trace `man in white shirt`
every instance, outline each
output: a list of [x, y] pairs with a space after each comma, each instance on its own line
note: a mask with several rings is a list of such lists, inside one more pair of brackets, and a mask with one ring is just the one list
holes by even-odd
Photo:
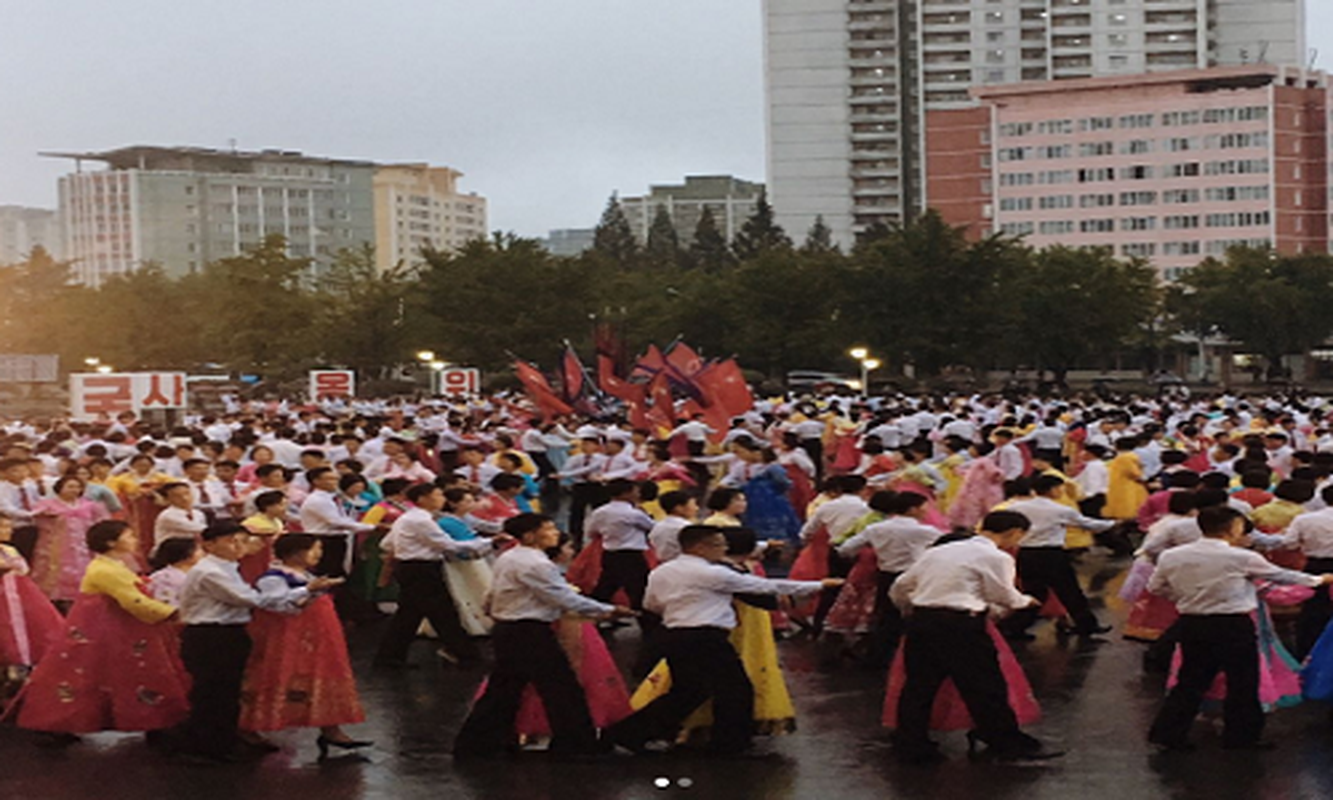
[[669, 440], [678, 435], [685, 437], [689, 454], [691, 457], [703, 456], [707, 443], [707, 436], [718, 432], [703, 421], [705, 416], [697, 412], [686, 422], [680, 424], [665, 437]]
[[281, 594], [260, 593], [241, 578], [237, 561], [244, 554], [248, 537], [242, 527], [234, 521], [224, 521], [206, 528], [201, 535], [207, 555], [190, 569], [181, 590], [180, 620], [185, 626], [181, 635], [181, 659], [193, 679], [189, 716], [177, 730], [177, 750], [183, 754], [212, 761], [230, 761], [239, 743], [237, 730], [242, 682], [252, 643], [246, 629], [253, 609], [286, 610], [303, 603], [312, 595], [342, 583], [340, 579], [316, 578], [304, 587], [291, 589]]
[[587, 755], [605, 750], [599, 743], [584, 691], [551, 625], [567, 613], [600, 619], [634, 615], [632, 610], [581, 597], [567, 582], [545, 552], [559, 544], [560, 532], [549, 517], [527, 512], [505, 521], [505, 532], [520, 542], [495, 560], [493, 581], [488, 601], [489, 612], [495, 623], [492, 633], [496, 663], [488, 679], [486, 691], [477, 701], [454, 742], [454, 757], [498, 755], [517, 746], [513, 723], [527, 686], [535, 687], [551, 725], [553, 735], [549, 752], [558, 755]]
[[585, 518], [589, 510], [606, 502], [604, 487], [597, 479], [605, 465], [606, 457], [602, 452], [601, 438], [582, 438], [579, 443], [580, 449], [578, 453], [568, 458], [561, 470], [554, 477], [572, 482], [569, 518], [569, 531], [577, 548], [582, 548]]
[[[1059, 598], [1074, 621], [1076, 635], [1087, 637], [1110, 631], [1109, 626], [1102, 626], [1092, 611], [1080, 586], [1068, 552], [1064, 547], [1067, 527], [1083, 528], [1094, 533], [1106, 532], [1118, 524], [1113, 520], [1092, 519], [1053, 499], [1065, 490], [1065, 480], [1059, 476], [1041, 475], [1033, 483], [1035, 498], [1010, 503], [1007, 510], [1021, 514], [1029, 520], [1030, 528], [1020, 542], [1017, 561], [1018, 569], [1025, 591], [1041, 600], [1051, 591]], [[1035, 621], [1035, 609], [1013, 616], [1011, 632], [1026, 639], [1025, 629]]]
[[172, 538], [197, 539], [209, 525], [206, 515], [195, 507], [191, 487], [182, 481], [163, 485], [158, 491], [160, 495], [167, 502], [167, 507], [159, 513], [154, 523], [154, 551], [165, 541]]
[[320, 537], [323, 544], [323, 556], [316, 570], [320, 575], [345, 576], [351, 571], [352, 539], [358, 534], [373, 531], [377, 526], [359, 522], [348, 513], [338, 496], [339, 476], [332, 467], [318, 467], [307, 471], [306, 478], [313, 490], [300, 505], [300, 523], [303, 531]]
[[[858, 521], [871, 510], [861, 495], [866, 489], [866, 479], [859, 475], [842, 475], [829, 478], [825, 483], [825, 490], [839, 495], [825, 502], [808, 517], [799, 534], [803, 546], [809, 543], [810, 538], [821, 529], [827, 532], [831, 546], [836, 546]], [[836, 600], [838, 592], [829, 590], [821, 596], [812, 622], [816, 631], [820, 630], [827, 615]], [[853, 563], [839, 557], [834, 550], [830, 555], [829, 562], [830, 574], [835, 577], [847, 577]]]
[[658, 643], [671, 672], [672, 684], [669, 692], [606, 731], [605, 739], [636, 752], [643, 750], [647, 742], [655, 740], [674, 741], [685, 718], [707, 700], [712, 699], [714, 720], [709, 750], [721, 754], [742, 753], [750, 747], [753, 724], [754, 690], [736, 651], [727, 638], [737, 622], [733, 601], [734, 594], [803, 595], [842, 585], [843, 580], [807, 581], [771, 580], [737, 572], [721, 564], [728, 550], [727, 538], [719, 528], [707, 526], [691, 526], [681, 530], [679, 539], [682, 555], [652, 571], [643, 606], [662, 617], [665, 628], [659, 632]]
[[400, 588], [399, 606], [381, 641], [375, 660], [375, 666], [387, 668], [408, 668], [407, 655], [423, 619], [428, 619], [448, 652], [461, 661], [472, 661], [478, 656], [477, 648], [462, 625], [444, 577], [444, 560], [450, 556], [483, 555], [492, 552], [494, 539], [455, 540], [440, 528], [435, 518], [445, 506], [444, 492], [432, 484], [419, 484], [408, 488], [407, 497], [413, 507], [398, 518], [380, 545], [395, 560], [395, 575]]
[[1024, 472], [1024, 460], [1021, 452], [1017, 446], [1013, 444], [1014, 437], [1012, 431], [1002, 429], [995, 431], [992, 435], [996, 448], [993, 458], [1000, 470], [1005, 481], [1010, 481], [1022, 476]]
[[688, 492], [679, 490], [664, 493], [658, 499], [659, 504], [666, 516], [655, 523], [648, 535], [648, 540], [660, 564], [668, 562], [680, 554], [679, 531], [696, 522], [699, 512], [699, 504], [697, 498]]
[[1224, 749], [1268, 749], [1261, 739], [1265, 717], [1259, 698], [1260, 667], [1255, 627], [1250, 615], [1257, 609], [1256, 580], [1321, 588], [1333, 582], [1333, 573], [1316, 576], [1279, 568], [1261, 556], [1242, 548], [1246, 540], [1244, 517], [1231, 508], [1213, 507], [1202, 510], [1197, 520], [1204, 538], [1162, 553], [1147, 589], [1174, 601], [1180, 611], [1179, 644], [1182, 660], [1176, 686], [1171, 689], [1151, 727], [1148, 741], [1167, 750], [1191, 750], [1187, 738], [1205, 693], [1220, 671], [1226, 676], [1223, 743]]
[[969, 735], [969, 751], [976, 740], [987, 744], [987, 754], [1005, 761], [1040, 760], [1061, 755], [1044, 749], [1039, 741], [1021, 731], [1008, 699], [1008, 688], [985, 623], [989, 612], [1007, 613], [1030, 607], [1038, 601], [1016, 590], [1014, 562], [1001, 548], [1012, 548], [1025, 533], [1029, 522], [1019, 513], [1004, 511], [990, 513], [982, 521], [981, 534], [950, 541], [952, 536], [927, 550], [893, 585], [891, 598], [907, 618], [904, 645], [905, 682], [898, 703], [898, 721], [893, 743], [900, 759], [916, 763], [944, 760], [929, 735], [929, 726], [936, 695], [943, 681], [951, 678], [974, 719], [974, 732]]
[[[648, 547], [647, 534], [654, 526], [654, 520], [637, 505], [639, 494], [638, 484], [626, 479], [615, 479], [605, 485], [610, 501], [597, 508], [588, 516], [586, 530], [590, 536], [599, 537], [602, 543], [601, 575], [590, 597], [606, 603], [621, 589], [625, 590], [631, 609], [641, 610], [649, 572], [645, 554]], [[645, 635], [655, 628], [656, 619], [651, 615], [643, 615], [639, 621]]]
[[896, 608], [889, 600], [889, 594], [895, 581], [937, 540], [943, 535], [943, 531], [921, 522], [928, 508], [926, 496], [913, 492], [904, 492], [896, 495], [889, 507], [891, 515], [883, 521], [870, 525], [838, 546], [837, 553], [845, 560], [854, 561], [862, 547], [869, 546], [875, 550], [878, 570], [874, 611], [874, 621], [870, 644], [869, 662], [877, 665], [888, 666], [901, 634], [902, 619]]
[[[1321, 490], [1320, 497], [1328, 507], [1318, 511], [1301, 514], [1294, 519], [1283, 534], [1282, 547], [1300, 550], [1307, 558], [1304, 571], [1311, 574], [1333, 573], [1333, 485]], [[1333, 605], [1327, 592], [1320, 592], [1303, 604], [1297, 621], [1296, 657], [1301, 660], [1309, 653], [1333, 616]]]

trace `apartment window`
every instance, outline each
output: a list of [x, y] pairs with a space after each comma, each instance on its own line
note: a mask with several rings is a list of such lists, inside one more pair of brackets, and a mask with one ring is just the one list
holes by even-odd
[[1004, 41], [1004, 31], [991, 31], [987, 33], [987, 41], [990, 43], [999, 43]]
[[1074, 207], [1074, 199], [1073, 195], [1050, 195], [1039, 198], [1039, 208], [1042, 210], [1067, 209]]
[[1134, 166], [1122, 167], [1120, 170], [1120, 178], [1123, 180], [1144, 180], [1151, 179], [1154, 174], [1153, 167], [1146, 165], [1132, 165]]
[[1034, 177], [1033, 173], [1003, 173], [1000, 177], [1001, 186], [1029, 186], [1034, 184]]
[[1039, 158], [1052, 159], [1063, 159], [1072, 157], [1073, 150], [1071, 145], [1058, 145], [1054, 146], [1044, 146], [1036, 148], [1036, 153]]
[[1133, 114], [1119, 117], [1119, 127], [1123, 129], [1134, 129], [1149, 128], [1153, 126], [1154, 114]]
[[1074, 225], [1073, 221], [1067, 220], [1058, 220], [1056, 221], [1044, 221], [1039, 224], [1040, 233], [1044, 235], [1059, 235], [1072, 233], [1074, 230]]
[[1129, 140], [1121, 143], [1120, 153], [1123, 155], [1141, 155], [1150, 153], [1153, 149], [1153, 144], [1152, 140]]
[[1109, 56], [1108, 63], [1112, 69], [1122, 69], [1128, 67], [1129, 60], [1127, 56], [1123, 55], [1114, 54]]
[[1128, 217], [1121, 220], [1121, 231], [1148, 231], [1156, 229], [1157, 217]]
[[985, 15], [985, 20], [987, 24], [994, 24], [1003, 23], [1004, 19], [1003, 11], [988, 11]]
[[988, 70], [986, 73], [986, 82], [992, 84], [1005, 82], [1006, 78], [1006, 74], [1004, 70]]
[[1187, 204], [1199, 202], [1200, 196], [1199, 190], [1195, 189], [1176, 189], [1172, 190], [1165, 190], [1162, 194], [1162, 202], [1166, 204]]
[[1078, 170], [1078, 182], [1082, 183], [1112, 181], [1114, 180], [1114, 168], [1086, 168]]
[[1200, 227], [1200, 217], [1197, 215], [1171, 215], [1163, 217], [1163, 228], [1171, 230], [1196, 229]]
[[186, 195], [195, 195], [195, 187], [190, 185], [186, 185], [184, 189]]
[[1080, 231], [1084, 233], [1112, 233], [1115, 229], [1115, 224], [1113, 219], [1086, 219], [1080, 221]]
[[1121, 246], [1121, 250], [1122, 256], [1132, 258], [1136, 257], [1141, 258], [1151, 257], [1155, 255], [1156, 249], [1155, 243], [1127, 243]]
[[1199, 255], [1201, 249], [1199, 241], [1183, 241], [1181, 242], [1173, 242], [1163, 243], [1162, 250], [1164, 256], [1182, 256]]
[[1114, 154], [1114, 142], [1105, 142], [1081, 143], [1079, 151], [1080, 157], [1089, 157], [1110, 156]]
[[1129, 41], [1128, 35], [1123, 33], [1113, 33], [1108, 36], [1108, 42], [1111, 46], [1115, 46], [1119, 47], [1128, 45]]
[[1002, 64], [1005, 60], [1005, 51], [1001, 49], [992, 49], [987, 51], [986, 60], [988, 63], [997, 64]]
[[1085, 194], [1080, 196], [1079, 201], [1080, 208], [1088, 208], [1109, 207], [1115, 205], [1115, 195], [1104, 193], [1099, 194]]
[[1072, 134], [1074, 130], [1074, 124], [1072, 120], [1064, 119], [1066, 120], [1058, 120], [1039, 122], [1037, 128], [1040, 135], [1061, 135]]
[[1183, 152], [1199, 149], [1199, 141], [1197, 138], [1185, 137], [1173, 137], [1167, 140], [1167, 150], [1170, 152]]
[[1039, 174], [1039, 183], [1043, 185], [1060, 184], [1072, 183], [1076, 179], [1073, 170], [1054, 170], [1052, 171], [1045, 171]]
[[1206, 227], [1242, 227], [1266, 225], [1270, 224], [1270, 214], [1267, 210], [1259, 212], [1230, 212], [1207, 214], [1206, 219]]
[[[1269, 164], [1267, 159], [1241, 159], [1234, 160], [1207, 162], [1204, 168], [1204, 174], [1211, 176], [1237, 174], [1260, 174], [1269, 172]], [[1299, 173], [1295, 176], [1299, 178]]]
[[1154, 205], [1157, 201], [1157, 193], [1153, 191], [1142, 191], [1138, 192], [1122, 192], [1120, 195], [1120, 206], [1133, 206]]
[[1018, 236], [1029, 235], [1033, 233], [1035, 229], [1034, 222], [1005, 223], [1000, 227], [1004, 234], [1012, 236]]
[[1113, 26], [1124, 26], [1128, 24], [1128, 15], [1124, 13], [1111, 13], [1108, 18], [1109, 24]]
[[1032, 197], [1008, 197], [1001, 199], [1000, 207], [1002, 211], [1031, 211], [1033, 206]]
[[1270, 198], [1269, 186], [1265, 185], [1258, 186], [1242, 186], [1210, 187], [1205, 190], [1205, 196], [1208, 201], [1213, 202], [1256, 201], [1266, 201]]
[[1200, 166], [1199, 162], [1185, 162], [1167, 166], [1167, 177], [1173, 178], [1184, 177], [1196, 177], [1200, 175]]
[[1114, 121], [1112, 117], [1091, 117], [1079, 120], [1079, 128], [1081, 132], [1111, 130], [1114, 126]]

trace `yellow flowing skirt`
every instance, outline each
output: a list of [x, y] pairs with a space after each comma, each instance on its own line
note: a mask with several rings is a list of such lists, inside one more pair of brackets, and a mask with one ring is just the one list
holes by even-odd
[[[730, 642], [737, 651], [754, 689], [754, 713], [756, 732], [761, 735], [781, 735], [795, 730], [795, 710], [778, 662], [776, 643], [769, 612], [740, 602], [735, 602], [739, 625], [730, 634]], [[631, 697], [631, 707], [637, 711], [669, 691], [671, 686], [670, 671], [665, 661], [660, 661]], [[696, 740], [705, 736], [712, 723], [712, 700], [705, 702], [688, 717], [682, 727], [681, 740]]]

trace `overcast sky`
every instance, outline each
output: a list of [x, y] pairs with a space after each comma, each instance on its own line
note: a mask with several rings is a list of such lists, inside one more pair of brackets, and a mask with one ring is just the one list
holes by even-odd
[[[99, 150], [137, 143], [226, 147], [233, 138], [242, 149], [276, 147], [314, 154], [388, 161], [425, 161], [466, 172], [462, 187], [491, 199], [491, 228], [541, 236], [550, 228], [591, 226], [613, 189], [630, 196], [691, 173], [730, 173], [746, 179], [763, 179], [764, 147], [761, 0], [132, 0], [0, 0], [0, 203], [55, 206], [55, 181], [68, 165], [37, 157], [40, 150]], [[1333, 0], [1308, 0], [1311, 38], [1325, 67], [1333, 63]]]

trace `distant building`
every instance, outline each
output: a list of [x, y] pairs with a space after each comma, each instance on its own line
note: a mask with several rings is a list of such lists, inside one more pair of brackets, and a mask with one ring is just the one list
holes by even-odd
[[549, 232], [548, 238], [542, 242], [550, 254], [558, 256], [575, 256], [579, 255], [593, 246], [595, 235], [595, 229], [589, 228], [587, 229], [556, 229]]
[[[65, 258], [71, 260], [77, 281], [95, 287], [108, 276], [128, 273], [149, 262], [159, 264], [171, 275], [189, 274], [212, 261], [236, 255], [273, 233], [285, 236], [291, 256], [314, 258], [317, 264], [327, 264], [339, 250], [375, 243], [374, 181], [376, 166], [372, 162], [314, 157], [295, 151], [271, 150], [244, 152], [187, 147], [132, 146], [104, 152], [44, 154], [75, 161], [75, 173], [60, 178], [59, 191]], [[86, 161], [104, 162], [107, 169], [84, 171]]]
[[0, 266], [23, 262], [35, 247], [41, 247], [57, 259], [61, 257], [61, 240], [58, 216], [54, 210], [8, 205], [0, 207]]
[[443, 251], [456, 250], [468, 241], [487, 236], [487, 201], [475, 193], [460, 194], [456, 185], [463, 173], [447, 167], [433, 167], [426, 164], [401, 164], [379, 166], [374, 175], [376, 246], [378, 268], [383, 271], [401, 262], [415, 263], [423, 247]]
[[1309, 59], [1305, 43], [1305, 0], [764, 0], [769, 192], [779, 223], [794, 235], [807, 229], [822, 214], [836, 241], [845, 246], [873, 225], [903, 223], [935, 202], [925, 191], [924, 151], [930, 144], [924, 122], [928, 112], [972, 105], [971, 87], [1065, 80], [1244, 64], [1303, 65]]
[[[635, 235], [641, 244], [645, 243], [658, 207], [663, 207], [672, 220], [680, 242], [686, 246], [692, 239], [704, 208], [710, 209], [719, 231], [730, 241], [753, 213], [757, 202], [764, 190], [764, 184], [746, 181], [730, 176], [687, 176], [683, 185], [653, 185], [646, 196], [620, 198], [620, 202]], [[797, 239], [804, 235], [803, 231], [787, 232]]]
[[952, 224], [966, 226], [974, 238], [997, 232], [1024, 237], [1031, 246], [1099, 246], [1113, 249], [1117, 256], [1148, 258], [1169, 281], [1208, 257], [1222, 257], [1231, 245], [1270, 246], [1283, 253], [1329, 252], [1329, 113], [1333, 106], [1333, 83], [1324, 72], [1262, 65], [973, 88], [980, 108], [929, 111], [927, 155], [931, 204]]

